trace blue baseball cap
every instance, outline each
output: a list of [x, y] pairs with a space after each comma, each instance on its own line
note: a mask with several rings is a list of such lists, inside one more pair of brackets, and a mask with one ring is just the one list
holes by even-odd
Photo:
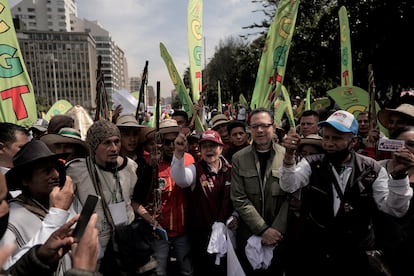
[[333, 113], [333, 114], [329, 116], [327, 120], [319, 122], [317, 126], [323, 127], [327, 125], [332, 127], [339, 131], [339, 132], [348, 133], [352, 133], [355, 137], [358, 133], [358, 123], [353, 114], [343, 110], [338, 110]]

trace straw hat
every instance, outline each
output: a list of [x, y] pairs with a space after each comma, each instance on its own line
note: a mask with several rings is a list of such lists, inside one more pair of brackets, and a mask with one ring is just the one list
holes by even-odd
[[[178, 125], [176, 120], [172, 119], [164, 119], [164, 120], [160, 122], [159, 129], [159, 133], [161, 134], [174, 133], [178, 133], [180, 132], [180, 128]], [[153, 130], [146, 135], [148, 137], [155, 134], [156, 130], [155, 129], [151, 129]]]
[[303, 146], [306, 145], [312, 145], [318, 147], [322, 149], [322, 137], [316, 134], [310, 134], [305, 137], [300, 139], [300, 141], [298, 147], [298, 151], [300, 151]]
[[212, 128], [213, 130], [217, 129], [220, 125], [227, 124], [229, 123], [229, 120], [227, 116], [223, 114], [217, 114], [211, 119], [212, 123]]
[[139, 124], [134, 115], [129, 114], [127, 115], [123, 115], [119, 116], [116, 122], [116, 126], [119, 127], [131, 127], [142, 128], [145, 126], [139, 125]]
[[382, 125], [387, 128], [389, 124], [390, 115], [393, 113], [396, 113], [408, 118], [412, 121], [414, 120], [414, 105], [408, 104], [402, 104], [397, 107], [398, 108], [393, 109], [389, 108], [381, 109], [378, 113], [378, 118]]

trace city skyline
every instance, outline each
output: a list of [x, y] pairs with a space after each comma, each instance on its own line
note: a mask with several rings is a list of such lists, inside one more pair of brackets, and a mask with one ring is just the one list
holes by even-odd
[[[159, 43], [163, 42], [173, 58], [178, 71], [181, 76], [189, 65], [187, 41], [187, 11], [188, 1], [149, 0], [124, 0], [120, 2], [107, 0], [90, 0], [86, 1], [78, 1], [78, 18], [90, 20], [97, 20], [103, 27], [111, 33], [112, 38], [119, 47], [125, 51], [128, 64], [129, 77], [141, 77], [145, 64], [145, 60], [149, 60], [148, 71], [148, 85], [156, 87], [156, 82], [160, 80], [162, 96], [169, 96], [174, 86], [169, 76], [168, 71], [159, 53]], [[241, 34], [247, 34], [250, 30], [243, 30], [241, 27], [260, 22], [264, 17], [261, 12], [254, 13], [253, 11], [261, 8], [260, 5], [251, 3], [251, 0], [210, 0], [203, 3], [203, 47], [203, 51], [206, 55], [203, 59], [203, 67], [214, 54], [215, 50], [219, 43], [231, 36], [236, 38]], [[10, 8], [21, 1], [15, 0], [9, 0]], [[120, 10], [119, 3], [124, 4]]]

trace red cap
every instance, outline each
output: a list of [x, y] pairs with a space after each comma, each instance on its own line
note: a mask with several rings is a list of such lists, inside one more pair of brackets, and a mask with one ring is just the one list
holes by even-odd
[[224, 144], [218, 132], [213, 130], [205, 130], [201, 135], [201, 139], [200, 137], [199, 143], [201, 143], [205, 141], [210, 141], [218, 144], [223, 146]]

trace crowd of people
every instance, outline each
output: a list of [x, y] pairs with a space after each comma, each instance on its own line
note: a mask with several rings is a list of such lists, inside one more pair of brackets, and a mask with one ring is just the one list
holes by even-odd
[[[155, 129], [146, 123], [140, 124], [133, 114], [115, 114], [112, 120], [99, 120], [90, 125], [84, 140], [69, 115], [54, 115], [49, 122], [39, 118], [29, 130], [11, 123], [0, 122], [0, 259], [4, 275], [230, 275], [237, 267], [247, 275], [297, 276], [306, 275], [411, 275], [414, 271], [410, 263], [414, 256], [414, 221], [412, 200], [414, 177], [414, 105], [403, 103], [395, 108], [385, 108], [378, 111], [378, 119], [387, 132], [381, 131], [367, 112], [360, 112], [357, 116], [340, 109], [323, 112], [308, 109], [300, 114], [296, 129], [276, 125], [272, 111], [260, 107], [250, 111], [240, 108], [240, 114], [231, 118], [225, 114], [213, 114], [207, 131], [194, 130], [194, 120], [181, 110], [176, 110]], [[78, 240], [71, 236], [89, 194], [98, 195], [100, 199], [82, 238]], [[378, 143], [385, 140], [402, 142], [392, 151], [379, 150]], [[238, 258], [225, 258], [230, 243]]]

